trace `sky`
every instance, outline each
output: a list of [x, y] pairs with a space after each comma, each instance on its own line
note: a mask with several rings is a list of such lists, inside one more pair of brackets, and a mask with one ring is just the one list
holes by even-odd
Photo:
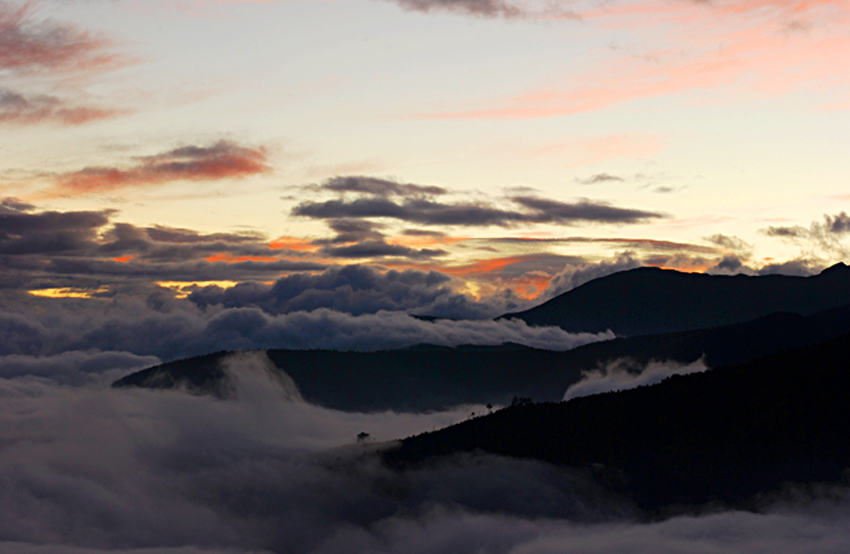
[[[595, 278], [644, 265], [712, 273], [809, 275], [850, 258], [850, 168], [845, 161], [850, 138], [850, 0], [0, 0], [0, 550], [16, 554], [203, 554], [379, 552], [770, 552], [848, 552], [850, 499], [846, 486], [783, 490], [748, 513], [718, 507], [646, 523], [624, 499], [611, 498], [581, 476], [528, 460], [463, 455], [403, 473], [389, 471], [370, 455], [375, 444], [448, 425], [486, 408], [468, 405], [431, 413], [345, 413], [310, 404], [270, 375], [263, 352], [233, 354], [225, 364], [238, 386], [228, 402], [171, 391], [111, 389], [111, 381], [158, 363], [217, 351], [271, 348], [373, 350], [427, 343], [446, 345], [515, 343], [558, 351], [614, 337], [614, 333], [574, 333], [494, 317], [533, 306]], [[701, 360], [685, 366], [653, 361], [638, 378], [626, 359], [564, 384], [564, 398], [649, 384], [672, 374], [707, 370]], [[354, 444], [359, 432], [369, 432], [368, 444]]]
[[285, 348], [383, 349], [426, 343], [445, 345], [515, 343], [561, 351], [614, 334], [573, 334], [494, 317], [532, 307], [598, 277], [642, 266], [725, 274], [811, 274], [850, 258], [850, 170], [844, 161], [850, 140], [850, 2], [834, 0], [659, 0], [504, 2], [496, 0], [171, 0], [0, 0], [0, 377], [47, 376], [68, 385], [97, 385], [155, 363], [224, 349]]
[[31, 295], [100, 297], [142, 287], [167, 287], [183, 296], [204, 286], [219, 294], [239, 283], [257, 288], [290, 278], [313, 278], [356, 265], [383, 275], [430, 276], [472, 302], [487, 302], [496, 312], [541, 302], [592, 277], [640, 265], [709, 272], [809, 274], [848, 258], [850, 168], [843, 162], [850, 141], [849, 2], [840, 0], [637, 0], [514, 2], [491, 0], [113, 0], [0, 1], [0, 251], [5, 265], [3, 287]]

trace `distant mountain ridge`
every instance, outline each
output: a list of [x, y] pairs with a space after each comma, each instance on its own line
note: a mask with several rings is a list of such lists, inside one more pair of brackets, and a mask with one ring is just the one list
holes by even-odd
[[[419, 344], [399, 351], [362, 352], [270, 350], [264, 351], [273, 365], [293, 378], [306, 401], [331, 408], [352, 411], [403, 410], [424, 411], [471, 403], [506, 404], [514, 396], [527, 397], [537, 401], [559, 401], [569, 386], [579, 380], [583, 370], [591, 370], [612, 360], [627, 358], [639, 365], [652, 360], [671, 360], [687, 363], [702, 357], [710, 367], [740, 363], [787, 348], [801, 347], [850, 333], [850, 305], [806, 317], [788, 313], [776, 313], [743, 323], [714, 328], [618, 339], [590, 344], [565, 352], [543, 351], [519, 345], [449, 347]], [[189, 392], [227, 398], [232, 392], [232, 384], [222, 362], [231, 353], [221, 352], [208, 355], [174, 361], [137, 372], [114, 382], [114, 387], [140, 387], [158, 389], [185, 389]]]
[[778, 275], [756, 276], [721, 276], [644, 267], [617, 273], [594, 280], [554, 298], [532, 309], [504, 315], [500, 318], [516, 318], [538, 326], [558, 326], [570, 332], [601, 332], [609, 329], [619, 336], [636, 336], [716, 327], [743, 322], [777, 312], [795, 313], [806, 316], [850, 303], [850, 267], [840, 262], [815, 276], [799, 277]]
[[[653, 360], [671, 360], [688, 363], [703, 356], [709, 367], [740, 363], [787, 348], [802, 347], [850, 332], [850, 268], [841, 263], [813, 277], [724, 277], [688, 274], [649, 268], [628, 271], [597, 279], [523, 314], [532, 325], [550, 316], [560, 325], [598, 325], [597, 330], [611, 328], [630, 337], [590, 344], [565, 352], [542, 351], [518, 345], [450, 347], [419, 345], [395, 351], [363, 352], [264, 350], [274, 366], [291, 376], [307, 401], [335, 409], [354, 411], [400, 410], [427, 411], [466, 403], [503, 404], [516, 395], [540, 401], [559, 401], [568, 387], [580, 379], [583, 372], [620, 358], [628, 358], [639, 364]], [[163, 389], [185, 388], [189, 392], [227, 398], [234, 388], [221, 362], [231, 353], [221, 352], [177, 361], [139, 371], [115, 382], [112, 386]], [[735, 319], [751, 313], [759, 314], [749, 320], [710, 327], [707, 322]], [[646, 334], [646, 328], [688, 327], [680, 330]], [[673, 302], [683, 297], [689, 298], [684, 308]], [[596, 306], [590, 301], [601, 298], [609, 299]], [[760, 312], [778, 307], [783, 309], [765, 314]], [[633, 301], [622, 300], [626, 294], [633, 294]], [[826, 311], [808, 313], [824, 305]], [[611, 316], [610, 325], [599, 318]], [[591, 306], [582, 312], [576, 309], [582, 305]], [[728, 308], [732, 315], [721, 313]]]
[[[292, 377], [305, 401], [344, 411], [429, 411], [466, 403], [506, 404], [519, 397], [515, 405], [440, 430], [404, 439], [398, 447], [380, 452], [384, 462], [400, 471], [438, 462], [442, 457], [479, 452], [534, 460], [580, 471], [613, 495], [627, 498], [652, 518], [682, 508], [727, 505], [753, 510], [766, 495], [774, 495], [790, 482], [795, 486], [847, 483], [850, 461], [850, 268], [841, 263], [813, 277], [716, 277], [645, 268], [600, 278], [523, 314], [530, 324], [552, 323], [573, 331], [612, 329], [622, 336], [559, 353], [515, 345], [450, 347], [422, 344], [399, 350], [368, 352], [261, 350], [275, 368]], [[568, 387], [582, 378], [582, 372], [625, 357], [639, 365], [653, 359], [690, 362], [703, 357], [711, 371], [669, 378], [657, 385], [560, 401]], [[224, 360], [233, 353], [221, 352], [151, 367], [116, 381], [112, 386], [175, 389], [227, 399], [235, 389]]]

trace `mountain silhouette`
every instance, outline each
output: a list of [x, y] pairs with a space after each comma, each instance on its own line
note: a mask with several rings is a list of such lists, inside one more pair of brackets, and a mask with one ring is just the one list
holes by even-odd
[[721, 276], [644, 267], [617, 273], [591, 281], [529, 310], [505, 315], [501, 318], [518, 318], [532, 325], [558, 326], [570, 332], [601, 332], [609, 329], [619, 336], [630, 336], [665, 333], [740, 323], [777, 312], [795, 313], [806, 316], [850, 303], [850, 267], [840, 262], [815, 276], [799, 277], [778, 275], [758, 276]]
[[[590, 344], [565, 352], [539, 350], [518, 345], [450, 347], [419, 345], [401, 350], [377, 352], [345, 352], [325, 350], [264, 350], [274, 366], [292, 377], [306, 401], [331, 408], [350, 411], [407, 410], [424, 411], [471, 403], [505, 405], [515, 396], [531, 398], [536, 401], [559, 401], [569, 386], [580, 379], [583, 371], [591, 370], [615, 360], [628, 359], [637, 367], [652, 360], [666, 360], [690, 363], [702, 357], [709, 367], [739, 363], [787, 348], [806, 346], [850, 332], [850, 309], [850, 305], [806, 317], [788, 313], [771, 314], [748, 322], [715, 328], [618, 339]], [[222, 362], [231, 353], [220, 352], [163, 364], [134, 373], [115, 382], [114, 387], [142, 387], [160, 389], [184, 389], [192, 393], [227, 398], [233, 393], [233, 386]]]
[[537, 460], [584, 470], [609, 490], [628, 497], [644, 510], [658, 514], [675, 507], [723, 503], [745, 508], [756, 507], [758, 500], [791, 484], [840, 483], [850, 463], [850, 404], [847, 400], [850, 381], [850, 334], [826, 342], [696, 374], [671, 377], [657, 385], [572, 399], [568, 402], [531, 404], [524, 402], [441, 430], [405, 439], [400, 446], [383, 454], [386, 462], [397, 468], [406, 468], [450, 454], [478, 451]]
[[[581, 367], [564, 367], [561, 363], [563, 353], [508, 344], [500, 346], [448, 347], [422, 345], [400, 350], [372, 352], [346, 352], [327, 350], [264, 350], [274, 366], [292, 377], [306, 401], [334, 409], [363, 412], [388, 410], [425, 411], [472, 403], [505, 404], [514, 394], [530, 395], [536, 398], [560, 398], [569, 384], [579, 379]], [[208, 394], [227, 399], [234, 390], [222, 362], [231, 352], [219, 353], [171, 362], [136, 372], [113, 383], [114, 387], [141, 387], [159, 389], [184, 389], [195, 394]]]

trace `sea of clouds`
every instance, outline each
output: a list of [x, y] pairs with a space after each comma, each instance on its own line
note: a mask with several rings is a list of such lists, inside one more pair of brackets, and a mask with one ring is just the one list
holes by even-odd
[[[59, 374], [23, 375], [0, 378], [0, 551], [7, 553], [132, 553], [136, 554], [253, 553], [399, 553], [712, 552], [829, 553], [850, 549], [850, 498], [841, 487], [807, 494], [797, 491], [766, 500], [760, 513], [730, 511], [717, 507], [649, 522], [629, 502], [606, 494], [580, 474], [537, 462], [477, 454], [457, 456], [401, 472], [382, 466], [376, 453], [397, 438], [449, 425], [485, 408], [471, 405], [435, 413], [345, 413], [305, 403], [291, 380], [271, 371], [263, 353], [242, 353], [225, 361], [238, 386], [235, 399], [224, 401], [177, 392], [110, 388], [94, 382], [75, 387]], [[366, 432], [370, 438], [357, 442], [357, 434]]]

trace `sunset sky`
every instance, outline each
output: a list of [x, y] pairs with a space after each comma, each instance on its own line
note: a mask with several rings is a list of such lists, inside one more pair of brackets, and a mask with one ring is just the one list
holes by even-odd
[[[726, 275], [793, 275], [801, 278], [688, 277], [714, 283], [824, 283], [812, 276], [850, 256], [850, 0], [0, 0], [0, 552], [8, 554], [186, 554], [486, 552], [767, 552], [850, 552], [850, 500], [845, 484], [783, 484], [781, 492], [763, 489], [743, 511], [722, 508], [722, 493], [705, 504], [640, 513], [635, 502], [595, 486], [593, 474], [611, 491], [628, 479], [618, 467], [593, 462], [570, 469], [536, 460], [466, 453], [398, 470], [374, 457], [383, 442], [431, 431], [491, 413], [531, 389], [539, 372], [555, 396], [654, 382], [674, 373], [709, 370], [705, 356], [685, 367], [640, 347], [636, 358], [605, 359], [605, 352], [630, 352], [627, 341], [587, 349], [565, 366], [516, 345], [559, 352], [618, 337], [610, 327], [568, 331], [508, 317], [603, 276], [644, 266]], [[380, 354], [376, 369], [345, 363], [325, 372], [299, 351], [292, 365], [328, 390], [366, 402], [372, 369], [396, 403], [364, 414], [323, 405], [262, 350], [379, 351], [411, 347], [411, 358]], [[491, 373], [504, 398], [413, 413], [403, 389], [456, 387], [462, 399], [491, 368], [472, 346], [436, 375], [391, 360], [428, 358], [433, 346], [502, 345], [515, 367]], [[227, 389], [228, 401], [173, 390], [113, 388], [114, 381], [157, 364], [222, 353], [170, 367]], [[748, 337], [786, 327], [811, 338], [841, 326], [841, 310], [808, 317], [777, 314], [747, 327]], [[642, 289], [640, 303], [623, 291], [598, 303], [650, 310], [678, 300]], [[744, 372], [742, 382], [759, 414], [782, 409]], [[744, 326], [686, 333], [708, 344]], [[705, 405], [704, 421], [732, 421], [721, 404]], [[696, 425], [686, 448], [697, 448], [713, 432]], [[806, 465], [806, 475], [837, 465], [831, 457]], [[812, 350], [811, 383], [819, 384], [820, 350]], [[769, 444], [758, 467], [769, 467], [780, 448]], [[700, 459], [695, 483], [714, 470]], [[749, 348], [736, 336], [728, 350], [757, 352]], [[840, 413], [827, 402], [817, 417]], [[758, 415], [772, 434], [778, 424]], [[642, 431], [637, 418], [623, 428]]]
[[[512, 2], [495, 0], [39, 0], [0, 2], [0, 197], [0, 248], [4, 290], [51, 296], [107, 296], [157, 285], [196, 294], [197, 304], [249, 305], [221, 298], [229, 287], [259, 294], [280, 279], [312, 288], [310, 279], [333, 278], [349, 264], [372, 277], [448, 288], [464, 297], [509, 309], [524, 306], [616, 269], [650, 265], [693, 271], [807, 274], [849, 257], [850, 203], [850, 2], [843, 0], [630, 0]], [[434, 305], [398, 302], [393, 307], [428, 312]], [[303, 310], [329, 305], [305, 300]]]

